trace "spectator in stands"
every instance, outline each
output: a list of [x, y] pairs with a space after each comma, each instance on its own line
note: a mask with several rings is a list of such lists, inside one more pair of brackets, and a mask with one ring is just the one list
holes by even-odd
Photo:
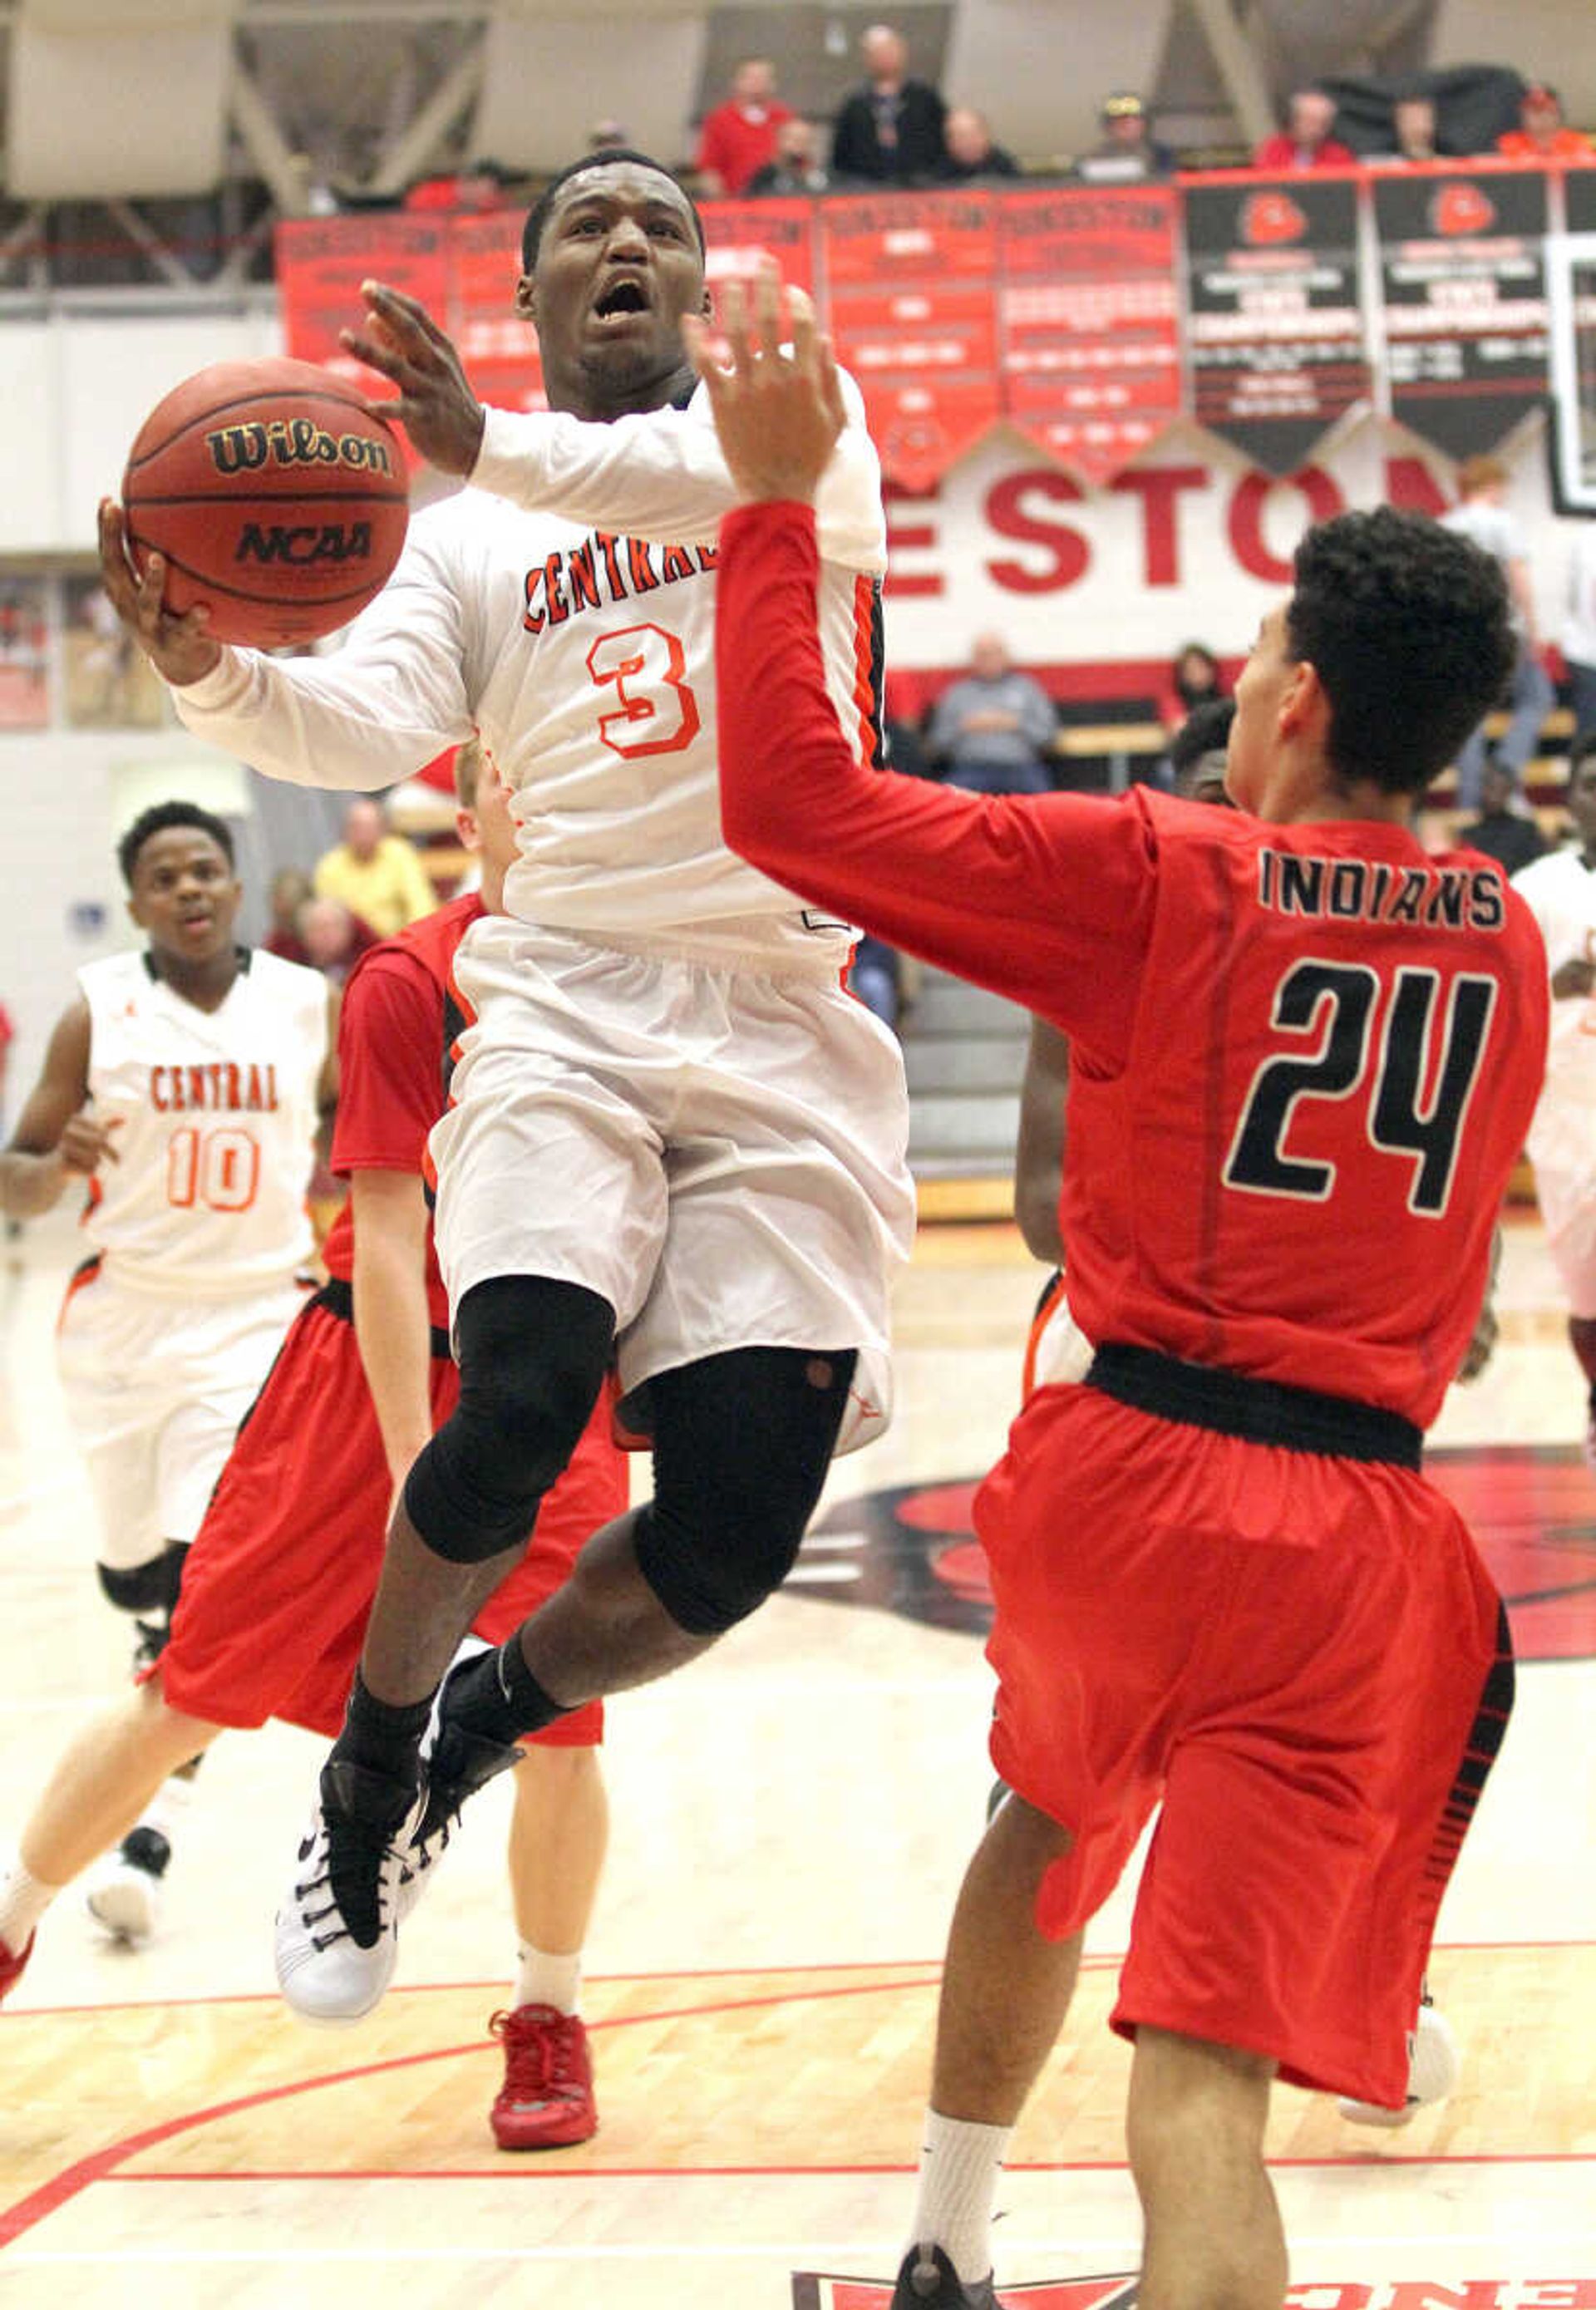
[[1229, 736], [1236, 708], [1234, 698], [1216, 697], [1199, 704], [1189, 713], [1171, 740], [1167, 759], [1172, 787], [1177, 796], [1210, 803], [1227, 803], [1226, 777]]
[[985, 117], [973, 108], [957, 107], [948, 110], [944, 124], [945, 152], [940, 172], [944, 180], [960, 182], [982, 178], [1019, 177], [1019, 164], [1006, 149], [993, 143]]
[[1310, 87], [1295, 91], [1289, 99], [1286, 127], [1263, 141], [1255, 150], [1253, 166], [1276, 173], [1354, 165], [1355, 156], [1350, 148], [1331, 135], [1336, 117], [1335, 100], [1321, 90]]
[[[1513, 603], [1518, 656], [1507, 698], [1509, 722], [1496, 748], [1496, 760], [1510, 774], [1515, 788], [1522, 788], [1523, 771], [1533, 752], [1556, 693], [1540, 662], [1537, 617], [1530, 568], [1519, 525], [1504, 505], [1508, 478], [1506, 467], [1494, 456], [1478, 456], [1465, 459], [1459, 472], [1460, 503], [1442, 517], [1444, 525], [1461, 533], [1495, 557], [1503, 568]], [[1474, 812], [1479, 807], [1488, 742], [1488, 726], [1483, 722], [1461, 750], [1457, 763], [1458, 806]]]
[[1103, 137], [1097, 146], [1077, 160], [1077, 174], [1092, 182], [1134, 181], [1167, 176], [1177, 164], [1173, 151], [1152, 137], [1147, 111], [1141, 96], [1131, 91], [1115, 91], [1106, 97], [1100, 113]]
[[1167, 730], [1175, 732], [1196, 708], [1225, 698], [1227, 694], [1219, 661], [1206, 645], [1192, 641], [1182, 647], [1171, 665], [1168, 690], [1159, 700], [1158, 714]]
[[1496, 150], [1503, 156], [1523, 161], [1596, 161], [1596, 146], [1589, 137], [1564, 124], [1561, 100], [1556, 90], [1542, 82], [1527, 86], [1520, 100], [1520, 128], [1506, 132], [1497, 139]]
[[1393, 152], [1378, 158], [1417, 165], [1426, 164], [1437, 160], [1436, 105], [1430, 97], [1422, 95], [1413, 95], [1397, 100], [1392, 109]]
[[818, 195], [832, 190], [837, 180], [822, 155], [820, 133], [815, 123], [798, 115], [784, 120], [776, 134], [775, 157], [750, 178], [744, 190], [751, 196]]
[[1514, 777], [1499, 762], [1487, 762], [1482, 776], [1479, 815], [1457, 828], [1457, 842], [1496, 859], [1508, 876], [1515, 873], [1544, 855], [1548, 847], [1535, 821], [1513, 807], [1516, 791]]
[[314, 868], [313, 885], [316, 897], [340, 899], [380, 937], [391, 936], [433, 910], [438, 901], [419, 855], [411, 842], [392, 831], [382, 802], [362, 795], [351, 802], [344, 814], [343, 842], [325, 854]]
[[890, 183], [924, 183], [937, 178], [944, 157], [944, 101], [936, 89], [907, 75], [907, 46], [897, 29], [878, 22], [862, 34], [861, 48], [866, 75], [865, 83], [844, 100], [835, 124], [831, 165], [836, 175]]
[[1043, 794], [1052, 789], [1047, 759], [1057, 725], [1052, 700], [1037, 682], [1012, 666], [1003, 638], [990, 632], [976, 636], [972, 647], [970, 673], [951, 684], [936, 704], [928, 735], [928, 748], [950, 783], [986, 794]]
[[297, 866], [280, 869], [273, 878], [269, 891], [270, 927], [262, 943], [265, 951], [283, 960], [309, 966], [311, 958], [298, 928], [299, 910], [314, 896], [310, 874]]
[[342, 986], [362, 955], [380, 942], [369, 925], [339, 899], [312, 896], [304, 900], [298, 912], [295, 925], [309, 966], [322, 973], [333, 986]]
[[446, 172], [416, 181], [405, 193], [401, 205], [407, 211], [481, 213], [494, 211], [508, 204], [510, 174], [493, 161], [475, 158], [458, 171]]
[[767, 56], [748, 56], [734, 65], [729, 98], [707, 114], [701, 126], [695, 163], [703, 194], [709, 197], [738, 197], [745, 191], [754, 175], [775, 159], [779, 127], [793, 117], [791, 109], [776, 98], [776, 74], [774, 63]]
[[1575, 721], [1575, 742], [1596, 729], [1596, 522], [1586, 521], [1577, 530], [1569, 565], [1561, 647], [1570, 681], [1569, 703]]

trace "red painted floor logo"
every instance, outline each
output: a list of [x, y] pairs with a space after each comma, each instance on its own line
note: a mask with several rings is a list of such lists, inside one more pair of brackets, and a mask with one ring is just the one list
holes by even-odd
[[[1115, 2276], [1004, 2285], [1001, 2310], [1131, 2310], [1135, 2301], [1135, 2279], [1123, 2272]], [[818, 2274], [796, 2274], [794, 2280], [794, 2310], [891, 2310], [892, 2281], [859, 2280]]]
[[[1473, 2279], [1456, 2283], [1416, 2279], [1384, 2282], [1312, 2281], [1293, 2286], [1286, 2297], [1285, 2310], [1596, 2310], [1596, 2280], [1488, 2280]], [[1002, 2286], [998, 2310], [1133, 2310], [1136, 2280], [1123, 2275], [1093, 2279], [1071, 2279]], [[891, 2282], [796, 2273], [794, 2279], [794, 2310], [890, 2310]]]
[[[1596, 1657], [1596, 1480], [1573, 1447], [1510, 1446], [1436, 1451], [1426, 1455], [1427, 1472], [1465, 1516], [1507, 1604], [1517, 1656], [1522, 1661]], [[791, 1593], [893, 1611], [925, 1625], [984, 1635], [992, 1617], [984, 1556], [974, 1534], [971, 1507], [978, 1479], [895, 1488], [836, 1504], [817, 1524], [805, 1543], [801, 1579]]]

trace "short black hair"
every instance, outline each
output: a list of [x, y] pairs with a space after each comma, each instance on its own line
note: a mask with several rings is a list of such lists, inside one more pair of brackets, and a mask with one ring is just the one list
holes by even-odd
[[1341, 514], [1309, 530], [1297, 549], [1285, 629], [1290, 655], [1314, 665], [1331, 707], [1327, 750], [1332, 768], [1346, 779], [1368, 779], [1388, 794], [1419, 794], [1431, 783], [1501, 696], [1514, 664], [1515, 648], [1505, 578], [1495, 558], [1428, 515], [1383, 508]]
[[535, 268], [543, 232], [558, 192], [573, 178], [622, 164], [638, 165], [663, 176], [681, 193], [691, 215], [701, 256], [707, 252], [704, 228], [698, 206], [669, 167], [638, 150], [622, 145], [585, 153], [559, 170], [547, 184], [529, 211], [524, 225], [522, 239], [522, 271], [529, 275]]
[[1167, 759], [1172, 776], [1177, 782], [1181, 774], [1210, 752], [1226, 749], [1236, 708], [1233, 697], [1207, 700], [1193, 708], [1170, 742]]
[[131, 890], [140, 853], [147, 841], [157, 833], [174, 828], [190, 827], [204, 833], [221, 849], [230, 870], [235, 863], [233, 838], [224, 820], [196, 805], [180, 801], [169, 801], [151, 806], [142, 812], [122, 836], [117, 847], [117, 857], [126, 885]]

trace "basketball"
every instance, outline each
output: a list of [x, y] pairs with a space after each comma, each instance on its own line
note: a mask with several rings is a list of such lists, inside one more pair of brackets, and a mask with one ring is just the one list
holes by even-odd
[[165, 599], [176, 612], [204, 604], [215, 639], [269, 647], [311, 641], [343, 625], [380, 590], [397, 560], [407, 530], [408, 489], [403, 451], [389, 425], [367, 412], [357, 389], [313, 363], [286, 358], [216, 364], [186, 379], [160, 402], [143, 424], [130, 451], [123, 483], [128, 547], [136, 568], [154, 551], [168, 560]]

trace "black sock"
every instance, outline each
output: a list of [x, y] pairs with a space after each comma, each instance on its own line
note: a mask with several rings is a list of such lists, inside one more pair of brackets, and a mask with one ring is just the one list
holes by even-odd
[[430, 1715], [431, 1698], [397, 1706], [382, 1702], [369, 1692], [358, 1668], [342, 1730], [334, 1747], [334, 1757], [417, 1788], [420, 1784], [419, 1749]]
[[478, 1736], [508, 1745], [519, 1737], [541, 1730], [571, 1710], [551, 1697], [527, 1668], [516, 1631], [499, 1647], [478, 1655], [454, 1672], [448, 1680], [447, 1711], [448, 1721]]

